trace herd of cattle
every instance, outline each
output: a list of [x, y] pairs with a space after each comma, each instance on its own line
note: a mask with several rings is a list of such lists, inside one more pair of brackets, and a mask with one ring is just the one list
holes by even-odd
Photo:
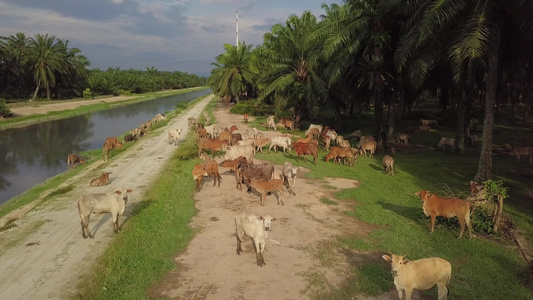
[[[277, 204], [284, 205], [283, 196], [284, 187], [294, 196], [298, 169], [288, 161], [284, 163], [279, 178], [274, 178], [274, 165], [269, 162], [254, 161], [256, 153], [268, 145], [268, 151], [281, 149], [290, 154], [293, 148], [298, 157], [309, 155], [313, 157], [313, 163], [317, 164], [318, 147], [324, 147], [328, 152], [324, 157], [325, 161], [352, 166], [359, 155], [372, 157], [375, 153], [377, 144], [373, 136], [363, 136], [359, 130], [349, 136], [360, 139], [355, 147], [329, 126], [311, 125], [305, 132], [306, 138], [300, 138], [288, 133], [266, 138], [265, 134], [255, 128], [240, 130], [234, 125], [228, 128], [213, 124], [208, 114], [204, 113], [205, 126], [192, 117], [188, 119], [188, 128], [195, 128], [195, 137], [198, 148], [198, 156], [205, 161], [194, 166], [192, 171], [196, 192], [201, 190], [203, 177], [213, 177], [213, 186], [220, 186], [221, 178], [218, 167], [229, 168], [235, 175], [237, 189], [242, 190], [243, 183], [249, 193], [254, 188], [260, 195], [260, 203], [263, 207], [267, 196], [276, 191], [277, 197]], [[390, 262], [395, 285], [400, 299], [410, 299], [413, 289], [426, 290], [437, 284], [439, 299], [446, 299], [452, 269], [451, 264], [442, 258], [434, 257], [411, 261], [392, 253], [391, 256], [383, 255], [383, 259]], [[105, 194], [90, 194], [83, 197], [78, 203], [83, 238], [93, 238], [88, 227], [90, 215], [94, 213], [111, 213], [115, 234], [119, 231], [118, 218], [124, 211], [130, 189], [123, 188], [122, 190]], [[423, 213], [431, 219], [431, 234], [434, 229], [436, 217], [458, 218], [461, 227], [458, 238], [462, 237], [466, 225], [469, 232], [469, 238], [473, 237], [470, 219], [470, 202], [466, 200], [445, 198], [440, 197], [428, 191], [424, 190], [414, 194], [421, 199]], [[268, 215], [259, 216], [241, 211], [235, 218], [237, 245], [237, 254], [242, 253], [241, 244], [244, 234], [253, 239], [256, 251], [257, 266], [265, 265], [263, 254], [271, 224], [275, 219]], [[437, 120], [421, 120], [421, 125], [408, 128], [407, 132], [396, 136], [396, 143], [408, 143], [411, 134], [430, 131], [433, 126], [438, 127]], [[136, 141], [151, 128], [151, 124], [162, 120], [166, 117], [159, 113], [151, 120], [132, 130], [125, 138], [125, 142]], [[277, 130], [281, 128], [293, 131], [295, 122], [289, 118], [281, 118], [277, 124], [273, 115], [267, 118], [267, 129]], [[104, 161], [108, 158], [109, 151], [124, 146], [116, 137], [107, 138], [102, 147]], [[512, 154], [519, 159], [521, 155], [529, 155], [531, 164], [533, 156], [533, 147], [521, 147], [513, 149]], [[110, 184], [108, 171], [90, 181], [90, 186], [98, 186]], [[389, 155], [385, 155], [382, 162], [386, 174], [394, 174], [394, 159]], [[177, 146], [182, 129], [168, 129], [168, 143]], [[69, 170], [77, 163], [84, 164], [85, 160], [75, 154], [69, 154], [67, 160]], [[442, 137], [438, 145], [439, 149], [449, 145], [454, 151], [455, 139]], [[482, 187], [471, 181], [470, 187], [476, 198], [482, 191]], [[220, 152], [225, 152], [224, 160], [219, 163], [214, 159], [215, 153], [220, 157]], [[478, 138], [467, 133], [468, 138], [474, 143]], [[249, 116], [245, 113], [243, 122], [248, 124]]]

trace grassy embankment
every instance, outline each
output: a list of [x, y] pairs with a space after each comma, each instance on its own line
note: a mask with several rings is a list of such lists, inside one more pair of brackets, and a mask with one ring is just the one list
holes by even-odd
[[[79, 153], [86, 159], [87, 164], [57, 175], [35, 186], [24, 193], [4, 203], [0, 207], [0, 218], [12, 211], [28, 204], [35, 205], [47, 200], [58, 194], [64, 194], [72, 190], [71, 186], [59, 188], [64, 182], [81, 172], [85, 168], [102, 158], [102, 149], [94, 149]], [[159, 97], [164, 97], [198, 90], [206, 88], [195, 88], [186, 90], [140, 95], [132, 99], [113, 103], [103, 103], [85, 106], [72, 110], [60, 111], [44, 115], [36, 115], [24, 117], [21, 122], [18, 118], [3, 120], [0, 124], [0, 129], [7, 125], [4, 122], [10, 123], [6, 127], [14, 127], [27, 125], [33, 123], [45, 121], [53, 119], [60, 119], [88, 113], [96, 111], [139, 102], [152, 100]], [[115, 149], [110, 152], [110, 158], [124, 152], [134, 144], [125, 143], [123, 149]], [[163, 127], [168, 121], [158, 123], [154, 124], [152, 132], [158, 128]], [[170, 112], [171, 115], [175, 115], [187, 107], [183, 105], [180, 109]], [[16, 220], [11, 220], [4, 228], [0, 228], [0, 230], [10, 229], [11, 223]], [[195, 99], [189, 103], [195, 103], [200, 99]], [[125, 133], [118, 138], [123, 140]]]
[[[44, 114], [31, 115], [12, 118], [8, 118], [0, 120], [0, 130], [10, 128], [21, 127], [36, 123], [66, 118], [85, 114], [93, 112], [121, 106], [143, 101], [152, 100], [159, 97], [163, 97], [191, 92], [206, 89], [209, 87], [198, 87], [194, 88], [180, 90], [150, 93], [135, 95], [136, 94], [131, 95], [131, 98], [115, 102], [106, 102], [106, 98], [101, 98], [98, 103], [85, 105], [75, 109], [51, 112]], [[37, 101], [32, 103], [35, 105], [41, 105], [44, 103], [50, 103], [47, 101]], [[51, 101], [54, 103], [68, 102], [65, 100], [63, 101]], [[76, 99], [78, 101], [84, 99]]]
[[[450, 292], [450, 299], [530, 299], [533, 295], [523, 282], [531, 277], [528, 267], [513, 242], [500, 235], [488, 236], [479, 233], [475, 239], [456, 239], [458, 232], [457, 222], [438, 219], [434, 234], [428, 234], [428, 219], [423, 215], [419, 200], [413, 194], [424, 188], [443, 195], [446, 187], [458, 195], [466, 195], [465, 182], [471, 179], [477, 169], [478, 155], [475, 151], [462, 155], [439, 152], [413, 153], [398, 153], [393, 155], [396, 161], [395, 176], [388, 176], [382, 173], [381, 153], [372, 158], [360, 157], [353, 168], [325, 162], [321, 159], [316, 166], [307, 161], [295, 162], [296, 155], [273, 153], [258, 154], [258, 158], [280, 164], [287, 160], [313, 170], [305, 175], [309, 178], [340, 177], [358, 180], [362, 183], [359, 188], [345, 189], [335, 195], [335, 199], [321, 199], [324, 204], [335, 205], [343, 201], [354, 207], [346, 213], [378, 228], [362, 239], [342, 235], [334, 242], [324, 245], [314, 254], [323, 264], [330, 264], [338, 252], [369, 258], [345, 271], [351, 275], [338, 287], [328, 286], [323, 274], [307, 273], [310, 284], [306, 293], [317, 299], [351, 299], [357, 294], [377, 295], [394, 287], [388, 264], [378, 257], [389, 251], [399, 254], [406, 254], [412, 260], [437, 255], [451, 262], [453, 270]], [[191, 132], [186, 142], [179, 147], [171, 161], [143, 198], [142, 204], [137, 207], [120, 235], [87, 277], [75, 298], [86, 299], [145, 299], [147, 289], [167, 272], [175, 267], [172, 259], [176, 253], [184, 250], [194, 233], [187, 225], [195, 212], [193, 196], [195, 186], [190, 178], [191, 167], [200, 161], [196, 156], [196, 149]], [[525, 179], [517, 175], [516, 170], [526, 170], [511, 157], [498, 157], [494, 162], [495, 179], [502, 179], [510, 189], [511, 198], [506, 201], [505, 212], [522, 231], [531, 244], [533, 229], [532, 207], [525, 202], [529, 178]], [[433, 146], [435, 138], [452, 133], [441, 128], [427, 136], [421, 137], [415, 142]], [[264, 131], [265, 118], [259, 118], [253, 125]], [[437, 298], [436, 287], [424, 293], [433, 299]], [[474, 219], [475, 229], [479, 230], [482, 223]], [[321, 150], [318, 158], [323, 158], [326, 152]], [[511, 164], [516, 167], [513, 171], [507, 167]]]

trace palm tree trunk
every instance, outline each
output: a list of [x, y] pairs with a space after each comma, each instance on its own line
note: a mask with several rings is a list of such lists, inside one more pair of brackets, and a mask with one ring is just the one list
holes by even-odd
[[500, 28], [495, 26], [494, 31], [491, 35], [492, 38], [488, 52], [488, 62], [486, 87], [485, 107], [483, 129], [483, 137], [477, 173], [473, 179], [478, 182], [483, 182], [492, 178], [492, 147], [493, 139], [494, 117], [494, 107], [496, 102], [498, 79], [498, 59], [501, 36]]
[[388, 133], [387, 140], [388, 144], [394, 142], [394, 134], [396, 115], [395, 117], [396, 112], [395, 105], [395, 99], [396, 93], [393, 93], [390, 97], [388, 105]]
[[529, 81], [531, 82], [528, 82], [524, 99], [525, 104], [525, 108], [522, 117], [522, 125], [527, 126], [529, 125], [530, 112], [533, 100], [533, 82]]
[[465, 112], [466, 110], [465, 101], [466, 94], [465, 96], [464, 92], [462, 97], [457, 97], [457, 113], [456, 136], [456, 144], [458, 153], [464, 153], [465, 143]]
[[37, 86], [34, 93], [33, 97], [30, 101], [30, 102], [35, 100], [37, 96], [39, 89], [40, 83], [40, 79], [37, 84]]

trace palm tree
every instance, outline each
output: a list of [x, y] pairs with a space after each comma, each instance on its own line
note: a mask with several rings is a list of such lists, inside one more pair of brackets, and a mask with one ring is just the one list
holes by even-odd
[[30, 38], [29, 44], [31, 49], [28, 60], [32, 67], [33, 75], [36, 87], [32, 100], [36, 99], [40, 87], [46, 87], [47, 93], [47, 98], [50, 99], [50, 87], [55, 86], [57, 73], [65, 71], [67, 66], [65, 54], [61, 51], [63, 47], [61, 43], [56, 42], [56, 37], [52, 36], [37, 34], [34, 38]]
[[382, 133], [383, 129], [383, 110], [386, 88], [391, 86], [393, 82], [393, 76], [390, 69], [391, 53], [391, 32], [388, 26], [388, 19], [385, 11], [379, 9], [380, 0], [346, 0], [344, 8], [333, 4], [327, 11], [329, 15], [339, 20], [329, 21], [317, 32], [315, 39], [320, 39], [320, 36], [326, 36], [324, 51], [327, 60], [332, 61], [332, 65], [329, 68], [332, 80], [345, 80], [341, 78], [351, 77], [357, 79], [354, 83], [357, 89], [361, 91], [365, 89], [369, 91], [374, 101], [374, 116], [375, 130], [374, 135], [378, 143], [379, 148], [383, 147]]
[[24, 33], [19, 33], [6, 37], [0, 37], [0, 91], [4, 88], [12, 85], [15, 83], [20, 84], [21, 79], [24, 75], [26, 60], [29, 49], [28, 42], [29, 40]]
[[209, 85], [217, 96], [228, 101], [234, 99], [238, 103], [241, 96], [248, 97], [255, 85], [256, 79], [256, 75], [251, 68], [251, 51], [252, 45], [247, 46], [243, 41], [237, 46], [233, 46], [229, 44], [224, 44], [225, 53], [221, 54], [216, 57], [217, 62], [211, 64], [216, 67], [211, 70], [211, 75], [209, 79]]
[[[513, 28], [510, 32], [521, 36], [521, 42], [530, 44], [533, 26], [530, 21], [530, 17], [533, 13], [533, 4], [529, 1], [523, 0], [504, 2], [498, 0], [450, 1], [411, 1], [408, 5], [413, 13], [411, 21], [412, 27], [403, 38], [402, 44], [397, 53], [399, 67], [406, 66], [407, 62], [414, 57], [418, 66], [415, 72], [419, 79], [425, 79], [427, 75], [443, 57], [441, 50], [445, 50], [445, 59], [449, 62], [455, 82], [459, 82], [464, 79], [464, 68], [475, 65], [477, 60], [481, 60], [486, 73], [485, 80], [485, 105], [482, 146], [477, 174], [474, 179], [478, 181], [484, 181], [492, 178], [492, 152], [494, 113], [494, 108], [497, 96], [500, 50], [501, 45], [516, 46], [522, 45], [508, 45], [506, 37], [501, 33], [508, 28]], [[398, 7], [405, 2], [397, 0], [387, 1]], [[428, 51], [426, 47], [433, 47], [435, 51]]]
[[308, 35], [316, 29], [318, 25], [317, 20], [309, 11], [305, 11], [300, 17], [293, 15], [289, 17], [285, 24], [277, 24], [273, 26], [270, 33], [264, 35], [264, 58], [267, 66], [262, 72], [261, 82], [266, 87], [260, 92], [259, 100], [273, 99], [277, 112], [282, 111], [286, 106], [295, 107], [295, 113], [301, 115], [309, 114], [313, 117], [317, 116], [319, 104], [325, 103], [328, 97], [327, 85], [320, 76], [319, 61], [321, 46], [317, 43], [308, 42]]

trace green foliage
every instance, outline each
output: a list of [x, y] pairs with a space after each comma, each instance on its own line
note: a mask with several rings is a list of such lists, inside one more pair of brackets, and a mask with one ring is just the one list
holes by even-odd
[[10, 109], [6, 104], [5, 99], [0, 99], [0, 117], [7, 117], [12, 115], [12, 113]]
[[83, 95], [85, 99], [90, 100], [88, 99], [93, 99], [93, 95], [91, 90], [89, 89], [91, 88], [87, 88], [83, 91]]
[[508, 192], [508, 188], [503, 186], [503, 181], [501, 180], [488, 180], [484, 182], [483, 182], [486, 195], [486, 200], [490, 201], [491, 202], [498, 202], [498, 195], [499, 195], [504, 199], [505, 199], [509, 197], [507, 193]]
[[471, 217], [471, 222], [473, 231], [479, 234], [480, 233], [491, 235], [495, 234], [493, 227], [493, 220], [492, 222], [493, 214], [493, 209], [486, 206], [480, 206], [475, 208], [473, 215]]
[[256, 116], [274, 115], [274, 108], [270, 105], [268, 105], [256, 99], [246, 101], [241, 101], [233, 106], [230, 110], [230, 113], [237, 114], [242, 114], [247, 113], [251, 115]]

